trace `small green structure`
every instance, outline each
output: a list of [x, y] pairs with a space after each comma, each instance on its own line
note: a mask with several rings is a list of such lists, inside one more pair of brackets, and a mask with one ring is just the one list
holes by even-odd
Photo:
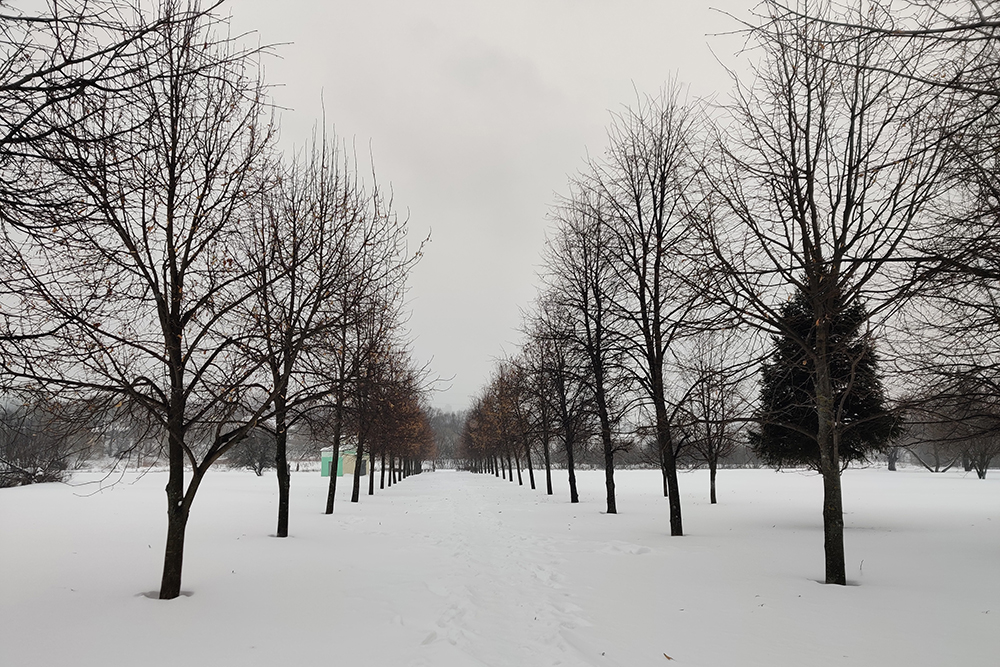
[[[321, 450], [321, 476], [329, 478], [333, 460], [333, 448], [325, 448]], [[337, 469], [337, 477], [343, 477], [343, 467], [344, 459], [342, 455], [338, 458]]]
[[[346, 463], [346, 472], [353, 475], [357, 458], [355, 449], [348, 447], [342, 447], [340, 453], [337, 464], [337, 477], [343, 477], [345, 473], [345, 461]], [[333, 448], [324, 448], [320, 450], [321, 456], [321, 477], [329, 477], [332, 466], [333, 458]], [[365, 475], [367, 471], [366, 462], [362, 461], [360, 475]]]

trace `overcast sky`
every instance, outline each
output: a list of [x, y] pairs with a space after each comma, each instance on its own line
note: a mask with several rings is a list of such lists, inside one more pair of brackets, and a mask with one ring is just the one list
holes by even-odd
[[521, 311], [532, 302], [550, 206], [588, 154], [601, 154], [610, 113], [636, 100], [636, 93], [656, 93], [672, 75], [690, 87], [690, 96], [727, 95], [731, 84], [722, 63], [735, 67], [736, 39], [714, 36], [735, 29], [736, 23], [713, 7], [745, 17], [756, 0], [280, 0], [234, 0], [228, 5], [236, 30], [256, 30], [262, 43], [285, 43], [265, 66], [278, 104], [289, 109], [281, 114], [282, 142], [288, 146], [304, 144], [325, 103], [327, 122], [367, 160], [370, 145], [380, 182], [391, 184], [397, 210], [409, 218], [412, 245], [431, 232], [432, 240], [411, 278], [408, 307], [415, 359], [445, 381], [431, 399], [439, 408], [464, 409], [487, 379], [495, 358], [518, 348]]

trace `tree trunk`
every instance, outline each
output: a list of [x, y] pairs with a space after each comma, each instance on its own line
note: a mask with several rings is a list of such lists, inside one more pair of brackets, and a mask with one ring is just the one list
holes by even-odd
[[817, 439], [820, 452], [820, 465], [824, 488], [823, 518], [824, 522], [825, 581], [828, 584], [846, 585], [846, 571], [844, 541], [844, 526], [838, 440], [835, 428], [834, 395], [827, 351], [829, 322], [820, 315], [816, 336], [816, 378], [815, 383], [818, 425]]
[[675, 454], [672, 434], [666, 412], [665, 402], [661, 394], [656, 406], [657, 438], [663, 462], [663, 469], [668, 497], [669, 509], [670, 532], [671, 536], [683, 536], [683, 530], [680, 497]]
[[710, 504], [717, 504], [716, 483], [717, 461], [713, 456], [709, 461], [710, 483]]
[[526, 464], [529, 477], [530, 489], [535, 490], [536, 486], [531, 458], [531, 452], [529, 440], [526, 437], [524, 441], [525, 446]]
[[517, 470], [518, 485], [523, 487], [523, 480], [519, 455], [515, 449], [514, 460]]
[[603, 397], [598, 399], [598, 409], [601, 422], [601, 436], [604, 454], [606, 493], [606, 510], [608, 514], [617, 514], [614, 474], [614, 451], [609, 420]]
[[667, 469], [663, 447], [658, 444], [658, 455], [662, 480], [662, 487], [663, 497], [669, 498], [669, 493]]
[[381, 454], [380, 475], [380, 489], [385, 489], [386, 485], [386, 455], [384, 450]]
[[202, 469], [194, 468], [186, 493], [183, 487], [183, 475], [180, 476], [180, 494], [178, 494], [173, 473], [168, 480], [167, 490], [168, 502], [168, 526], [163, 571], [159, 599], [174, 599], [181, 594], [181, 580], [186, 526], [189, 516], [190, 507], [208, 466]]
[[181, 592], [181, 585], [184, 545], [186, 526], [188, 512], [182, 500], [178, 503], [170, 500], [172, 496], [168, 484], [168, 522], [166, 544], [159, 599], [168, 600], [177, 598]]
[[290, 496], [290, 470], [287, 461], [285, 450], [281, 449], [276, 457], [277, 463], [277, 476], [279, 489], [278, 510], [278, 517], [276, 537], [288, 537]]
[[338, 390], [336, 398], [333, 429], [333, 458], [331, 466], [326, 505], [325, 514], [332, 514], [334, 510], [334, 505], [337, 482], [337, 469], [339, 466], [339, 460], [342, 434], [343, 412], [343, 404], [344, 400], [343, 391], [338, 385]]
[[355, 503], [359, 502], [360, 492], [360, 475], [362, 466], [361, 463], [364, 459], [364, 437], [359, 433], [356, 453], [351, 502]]
[[823, 470], [824, 494], [824, 539], [826, 583], [831, 584], [846, 585], [846, 575], [844, 537], [844, 527], [840, 470]]
[[666, 452], [667, 470], [666, 470], [668, 490], [669, 495], [668, 499], [670, 519], [671, 536], [683, 536], [683, 529], [680, 498], [675, 456], [673, 450], [673, 442], [669, 430], [666, 437]]
[[368, 469], [367, 471], [369, 479], [368, 490], [368, 495], [373, 497], [374, 493], [374, 467], [375, 459], [374, 452], [370, 450], [368, 460]]
[[186, 525], [189, 515], [189, 503], [185, 500], [183, 431], [184, 398], [176, 388], [173, 392], [174, 401], [167, 426], [168, 434], [168, 452], [169, 470], [166, 488], [168, 521], [163, 570], [159, 595], [159, 599], [174, 599], [180, 595]]
[[573, 441], [569, 438], [565, 438], [564, 441], [567, 458], [567, 464], [569, 481], [570, 495], [570, 502], [575, 504], [579, 502], [574, 462]]
[[546, 491], [547, 495], [553, 495], [553, 489], [551, 472], [550, 451], [550, 440], [547, 428], [543, 432], [543, 455], [545, 471], [546, 487]]
[[[617, 514], [614, 475], [614, 447], [612, 439], [611, 425], [605, 389], [603, 354], [601, 342], [592, 342], [588, 344], [594, 376], [594, 397], [600, 425], [600, 434], [604, 457], [606, 492], [606, 510], [608, 514]], [[592, 341], [601, 341], [602, 337], [596, 337]], [[600, 328], [600, 319], [596, 324]]]
[[288, 533], [290, 497], [290, 472], [287, 460], [287, 411], [284, 399], [279, 395], [275, 401], [275, 436], [276, 454], [275, 461], [279, 495], [278, 502], [278, 511], [276, 536], [282, 538], [287, 537]]

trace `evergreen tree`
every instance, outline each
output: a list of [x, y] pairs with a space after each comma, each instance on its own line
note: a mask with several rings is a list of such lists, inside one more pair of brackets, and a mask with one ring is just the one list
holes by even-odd
[[[818, 423], [814, 382], [814, 366], [809, 351], [815, 341], [815, 325], [812, 308], [805, 294], [800, 292], [784, 305], [781, 313], [786, 334], [773, 336], [774, 348], [761, 373], [761, 401], [756, 416], [760, 429], [750, 433], [750, 443], [756, 453], [768, 464], [777, 467], [804, 465], [819, 469], [820, 455], [817, 441]], [[901, 430], [901, 418], [888, 411], [873, 341], [862, 329], [868, 315], [862, 303], [834, 309], [842, 315], [831, 326], [831, 368], [834, 385], [835, 410], [840, 410], [838, 421], [840, 460], [844, 466], [853, 461], [865, 461], [874, 454], [886, 450]]]

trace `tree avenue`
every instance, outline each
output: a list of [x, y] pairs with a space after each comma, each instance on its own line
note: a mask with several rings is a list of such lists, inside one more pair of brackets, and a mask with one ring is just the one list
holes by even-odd
[[[131, 437], [117, 455], [161, 447], [167, 463], [167, 533], [159, 597], [169, 599], [180, 596], [187, 522], [198, 490], [213, 465], [245, 441], [273, 440], [279, 483], [278, 536], [288, 535], [289, 470], [285, 454], [290, 427], [320, 434], [331, 397], [349, 395], [374, 355], [400, 354], [401, 299], [408, 270], [419, 255], [406, 252], [405, 228], [376, 184], [367, 190], [334, 140], [317, 142], [311, 153], [291, 159], [277, 152], [275, 125], [259, 61], [267, 50], [230, 35], [226, 19], [194, 2], [164, 0], [151, 9], [104, 3], [54, 2], [51, 16], [3, 18], [6, 71], [20, 68], [28, 87], [52, 86], [46, 94], [23, 96], [14, 84], [0, 90], [4, 107], [12, 111], [0, 142], [2, 176], [33, 186], [14, 195], [20, 204], [5, 208], [2, 244], [4, 279], [3, 379], [9, 399], [26, 406], [48, 406], [45, 411], [81, 431], [110, 427]], [[78, 40], [63, 45], [46, 30], [65, 25]], [[409, 409], [423, 410], [422, 385], [410, 384]], [[377, 312], [377, 346], [373, 341], [372, 314]], [[367, 359], [345, 367], [342, 359]]]
[[[847, 584], [841, 475], [845, 465], [870, 459], [913, 430], [901, 420], [903, 398], [883, 387], [876, 350], [893, 355], [884, 368], [906, 371], [908, 385], [927, 384], [908, 410], [926, 420], [932, 411], [951, 432], [974, 433], [963, 455], [972, 467], [972, 447], [990, 459], [993, 451], [973, 444], [986, 439], [987, 409], [1000, 386], [1000, 349], [995, 332], [997, 293], [996, 179], [998, 2], [915, 2], [901, 15], [897, 3], [764, 0], [741, 24], [749, 76], [736, 75], [730, 103], [688, 104], [676, 83], [611, 116], [607, 146], [571, 183], [555, 210], [537, 311], [529, 316], [522, 364], [540, 398], [531, 405], [538, 424], [547, 405], [544, 433], [562, 436], [574, 502], [573, 464], [599, 448], [662, 467], [672, 535], [683, 535], [677, 462], [705, 462], [715, 474], [720, 455], [749, 440], [757, 457], [777, 466], [809, 465], [818, 471], [822, 484], [825, 582]], [[757, 406], [745, 386], [755, 372], [761, 376]], [[609, 512], [614, 462], [607, 457]], [[572, 421], [562, 408], [580, 396]], [[708, 341], [714, 335], [740, 344]]]

